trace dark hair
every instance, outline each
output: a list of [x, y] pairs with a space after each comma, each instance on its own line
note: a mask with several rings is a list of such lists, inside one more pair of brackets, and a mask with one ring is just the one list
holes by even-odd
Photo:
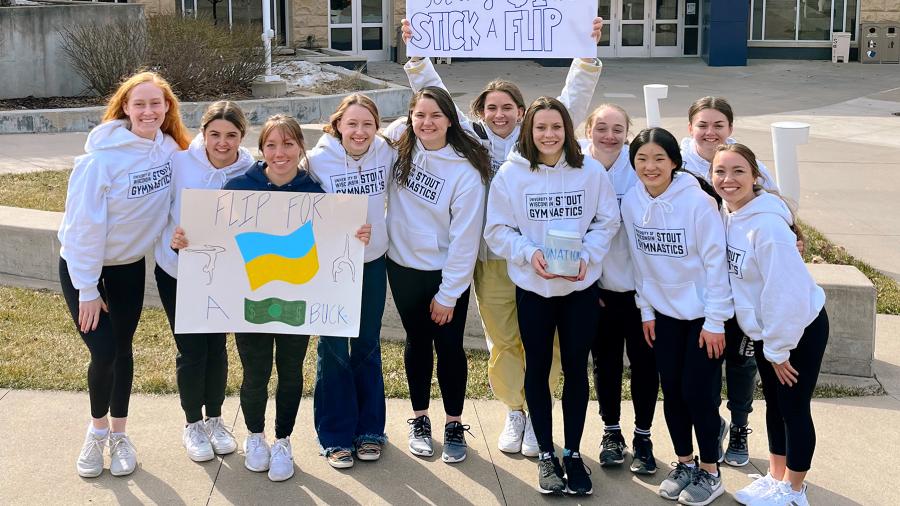
[[248, 126], [248, 122], [244, 114], [239, 105], [234, 102], [225, 100], [212, 103], [206, 110], [201, 119], [201, 129], [205, 131], [209, 124], [213, 121], [221, 119], [231, 123], [239, 130], [242, 139], [246, 134]]
[[723, 114], [727, 119], [729, 126], [733, 125], [734, 115], [732, 108], [726, 99], [721, 97], [707, 96], [699, 99], [694, 102], [689, 109], [689, 123], [692, 123], [694, 116], [700, 112], [707, 109], [713, 109]]
[[486, 185], [490, 179], [491, 158], [487, 149], [462, 127], [454, 104], [448, 92], [440, 87], [428, 86], [413, 95], [410, 101], [405, 130], [396, 143], [398, 157], [393, 168], [395, 178], [399, 184], [406, 184], [412, 168], [412, 159], [417, 139], [413, 129], [412, 112], [418, 102], [423, 99], [433, 99], [450, 122], [446, 135], [447, 142], [454, 150], [456, 154], [466, 159], [480, 175]]
[[519, 138], [516, 144], [516, 149], [523, 157], [529, 161], [531, 170], [538, 170], [539, 164], [540, 151], [534, 141], [533, 129], [534, 125], [534, 118], [538, 112], [546, 110], [554, 110], [559, 112], [562, 118], [565, 137], [563, 144], [563, 151], [567, 164], [574, 168], [582, 168], [584, 161], [584, 156], [576, 139], [572, 119], [566, 107], [556, 98], [541, 96], [530, 105], [525, 114]]
[[500, 79], [496, 79], [489, 82], [476, 98], [471, 102], [471, 114], [476, 118], [483, 119], [486, 100], [487, 96], [493, 92], [502, 92], [507, 94], [512, 100], [516, 104], [517, 108], [524, 110], [526, 107], [522, 93], [518, 86], [508, 80]]
[[675, 164], [675, 170], [681, 169], [683, 164], [679, 143], [671, 133], [663, 128], [657, 127], [642, 129], [631, 142], [629, 148], [629, 160], [632, 166], [635, 167], [635, 160], [638, 150], [646, 144], [651, 143], [659, 145], [665, 151], [667, 155]]

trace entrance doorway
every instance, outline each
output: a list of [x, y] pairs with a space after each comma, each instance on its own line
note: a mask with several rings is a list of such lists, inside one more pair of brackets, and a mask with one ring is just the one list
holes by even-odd
[[599, 0], [598, 15], [604, 18], [603, 36], [598, 45], [598, 57], [670, 57], [686, 55], [696, 55], [699, 20], [699, 0]]
[[389, 59], [388, 47], [389, 33], [389, 14], [390, 0], [329, 0], [329, 47], [356, 55], [365, 55], [375, 62]]

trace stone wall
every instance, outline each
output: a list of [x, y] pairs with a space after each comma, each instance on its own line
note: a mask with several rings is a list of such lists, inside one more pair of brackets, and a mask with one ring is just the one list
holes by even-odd
[[291, 37], [292, 45], [299, 47], [307, 47], [308, 37], [313, 37], [311, 47], [328, 47], [328, 18], [329, 0], [291, 0]]
[[77, 96], [85, 93], [87, 86], [69, 63], [60, 47], [62, 29], [82, 24], [105, 25], [138, 19], [143, 16], [143, 4], [77, 3], [66, 5], [48, 5], [5, 7], [0, 10], [0, 99], [29, 97]]
[[139, 4], [144, 5], [145, 13], [149, 16], [161, 14], [173, 14], [177, 12], [177, 8], [180, 4], [180, 0], [129, 0], [129, 3]]
[[860, 22], [878, 22], [891, 21], [900, 23], [900, 0], [861, 0], [860, 7]]

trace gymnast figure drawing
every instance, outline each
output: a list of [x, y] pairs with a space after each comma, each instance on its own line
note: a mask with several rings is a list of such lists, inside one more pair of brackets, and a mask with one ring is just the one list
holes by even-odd
[[333, 281], [337, 282], [338, 275], [346, 269], [349, 270], [352, 282], [355, 282], [355, 266], [350, 257], [350, 236], [347, 234], [345, 241], [345, 246], [343, 255], [334, 260], [332, 270]]
[[194, 253], [198, 253], [207, 256], [207, 263], [201, 270], [208, 275], [208, 279], [207, 286], [211, 285], [213, 278], [216, 261], [219, 254], [226, 251], [224, 247], [213, 245], [203, 245], [203, 248], [188, 248], [183, 251]]

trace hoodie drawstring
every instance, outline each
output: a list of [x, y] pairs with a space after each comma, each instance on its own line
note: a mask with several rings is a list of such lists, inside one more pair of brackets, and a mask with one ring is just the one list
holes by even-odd
[[663, 229], [667, 229], [667, 225], [665, 217], [665, 214], [671, 213], [674, 209], [672, 205], [666, 200], [659, 198], [651, 199], [646, 209], [642, 218], [642, 225], [645, 226], [652, 220], [652, 211], [654, 207], [660, 207], [662, 210], [661, 216], [663, 221]]

